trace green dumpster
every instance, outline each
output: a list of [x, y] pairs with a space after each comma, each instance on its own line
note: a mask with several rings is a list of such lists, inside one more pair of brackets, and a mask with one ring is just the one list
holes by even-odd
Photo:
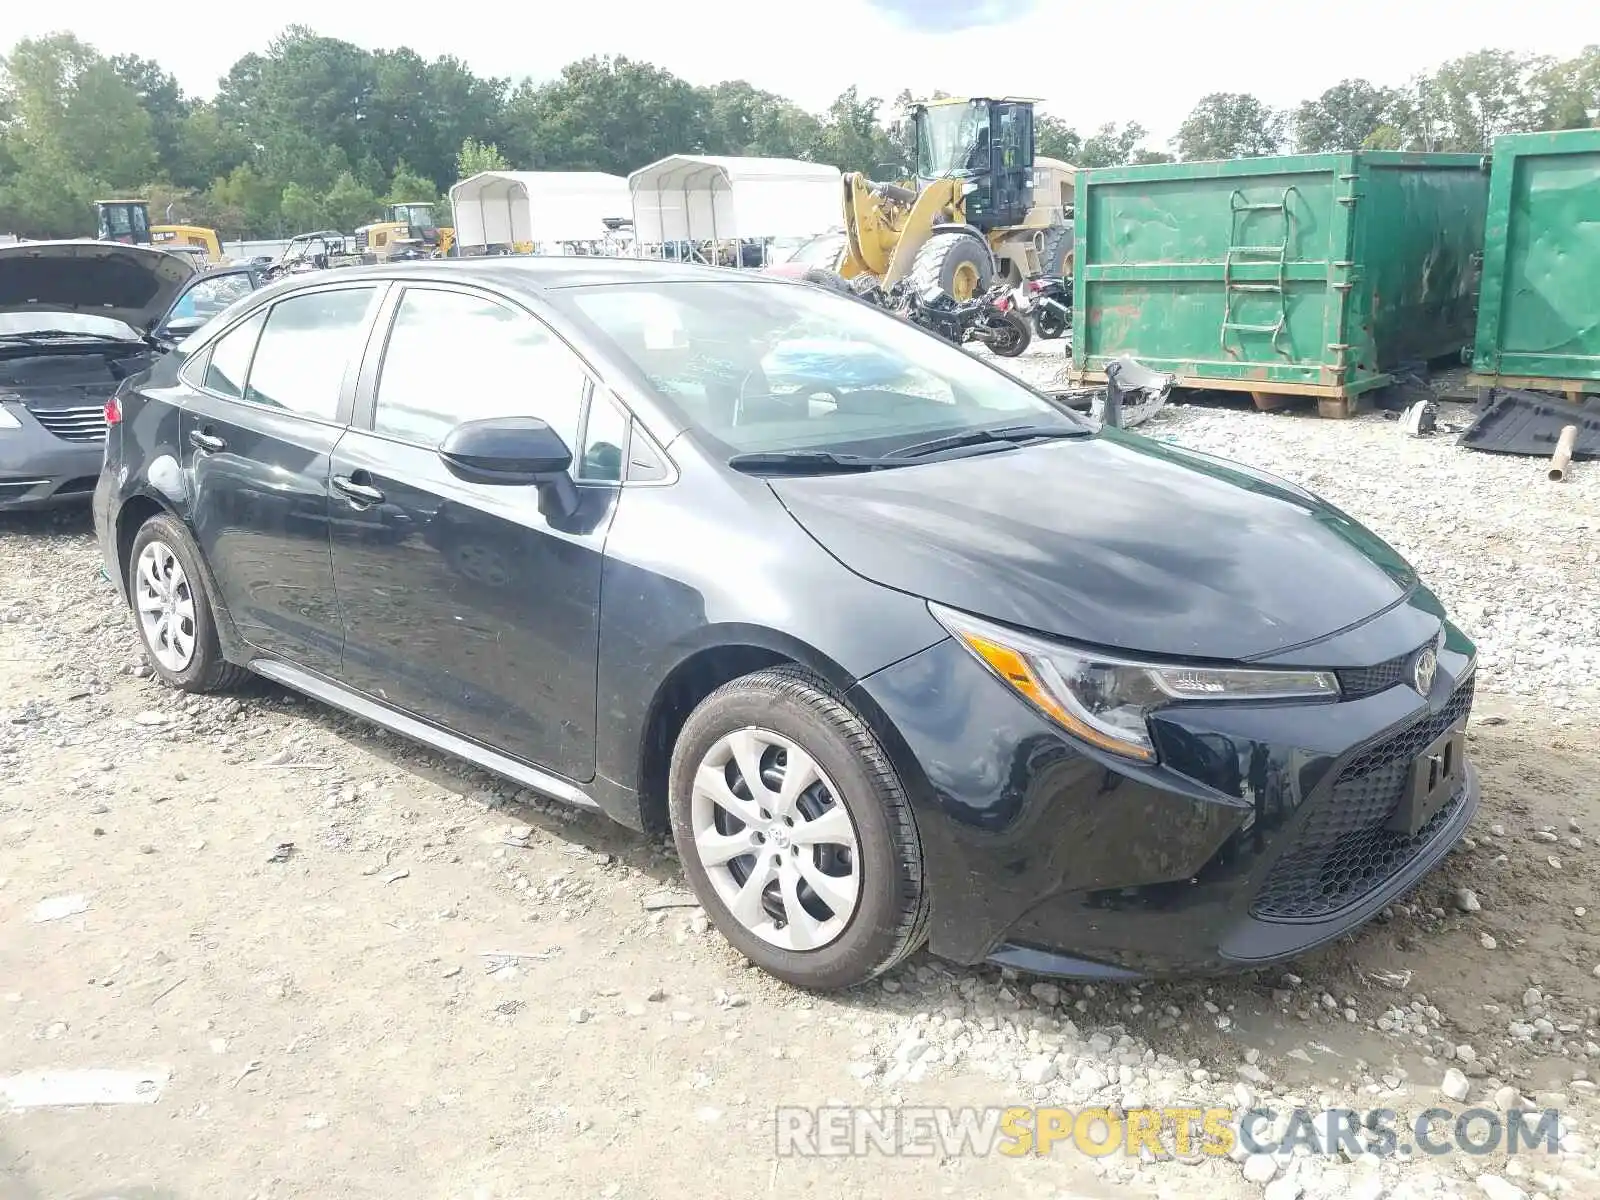
[[1495, 139], [1490, 187], [1481, 296], [1473, 359], [1474, 381], [1482, 385], [1561, 391], [1571, 394], [1600, 391], [1600, 128], [1561, 132], [1508, 135]]
[[1110, 168], [1079, 172], [1076, 183], [1072, 376], [1079, 381], [1103, 381], [1106, 364], [1123, 354], [1178, 377], [1179, 386], [1255, 393], [1262, 404], [1282, 395], [1318, 397], [1326, 415], [1348, 415], [1353, 397], [1385, 384], [1399, 364], [1459, 354], [1471, 343], [1488, 186], [1487, 160], [1480, 155], [1358, 152]]

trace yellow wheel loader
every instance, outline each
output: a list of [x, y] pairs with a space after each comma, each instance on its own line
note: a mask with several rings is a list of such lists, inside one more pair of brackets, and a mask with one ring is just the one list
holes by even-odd
[[215, 230], [205, 227], [172, 224], [152, 225], [149, 219], [149, 202], [140, 198], [96, 201], [97, 239], [147, 245], [194, 258], [203, 256], [205, 263], [213, 265], [225, 262], [220, 240]]
[[913, 107], [910, 124], [915, 148], [915, 179], [906, 183], [879, 183], [859, 173], [845, 174], [843, 205], [845, 244], [838, 271], [856, 290], [886, 289], [906, 278], [912, 279], [920, 295], [936, 288], [958, 300], [972, 299], [999, 282], [1015, 286], [1028, 279], [1071, 274], [1074, 166], [1034, 155], [1034, 100], [968, 98], [933, 101]]
[[426, 203], [404, 203], [389, 206], [384, 220], [359, 227], [355, 232], [358, 251], [368, 263], [386, 262], [398, 256], [423, 257], [444, 257], [449, 255], [454, 236], [453, 228], [438, 226], [433, 213], [433, 205]]

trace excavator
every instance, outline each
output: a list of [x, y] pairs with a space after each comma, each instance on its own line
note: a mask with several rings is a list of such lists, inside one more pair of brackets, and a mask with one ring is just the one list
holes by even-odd
[[915, 149], [914, 179], [901, 183], [874, 182], [859, 172], [843, 176], [843, 249], [836, 269], [856, 292], [886, 289], [909, 277], [920, 295], [936, 290], [958, 301], [971, 300], [999, 284], [1016, 286], [1029, 279], [1070, 275], [1075, 167], [1063, 161], [1035, 156], [1033, 99], [980, 97], [935, 100], [913, 106], [909, 123]]
[[159, 249], [186, 255], [198, 260], [196, 265], [215, 265], [226, 262], [216, 230], [204, 227], [180, 224], [150, 225], [147, 201], [136, 199], [117, 199], [96, 202], [98, 239], [152, 245]]
[[355, 230], [357, 250], [368, 263], [385, 262], [398, 256], [448, 257], [453, 245], [454, 231], [452, 227], [439, 227], [433, 213], [433, 204], [419, 202], [388, 205], [384, 220], [359, 227]]

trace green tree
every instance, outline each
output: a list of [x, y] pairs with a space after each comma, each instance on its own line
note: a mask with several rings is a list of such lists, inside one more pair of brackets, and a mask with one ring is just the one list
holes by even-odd
[[60, 180], [63, 172], [84, 175], [114, 189], [132, 188], [151, 177], [157, 158], [151, 119], [136, 94], [103, 56], [71, 34], [55, 34], [45, 38], [21, 40], [0, 66], [4, 70], [6, 101], [13, 115], [5, 133], [20, 171], [28, 157], [45, 178]]
[[1036, 156], [1052, 158], [1078, 166], [1083, 150], [1083, 141], [1079, 134], [1061, 119], [1052, 115], [1035, 112], [1035, 142]]
[[1084, 141], [1078, 165], [1089, 168], [1124, 165], [1133, 161], [1139, 145], [1148, 132], [1138, 123], [1129, 123], [1120, 127], [1113, 123], [1107, 123]]
[[168, 175], [177, 186], [199, 189], [209, 186], [213, 181], [224, 177], [251, 158], [252, 148], [238, 129], [224, 120], [213, 105], [203, 103], [194, 104], [181, 123], [173, 158], [166, 163]]
[[456, 177], [458, 182], [478, 174], [490, 171], [505, 171], [510, 169], [509, 163], [495, 144], [484, 144], [469, 136], [461, 143], [456, 160]]
[[279, 207], [283, 220], [295, 233], [310, 232], [320, 229], [329, 223], [324, 216], [325, 210], [321, 199], [308, 188], [298, 183], [290, 182], [282, 191]]
[[109, 64], [116, 75], [135, 95], [149, 117], [160, 168], [170, 175], [178, 162], [186, 121], [192, 105], [185, 97], [175, 77], [164, 69], [156, 61], [132, 55], [119, 55], [110, 59]]
[[853, 85], [836, 99], [823, 116], [820, 127], [807, 158], [833, 165], [844, 171], [860, 171], [872, 176], [889, 173], [883, 168], [891, 168], [894, 174], [904, 173], [910, 165], [904, 161], [902, 146], [893, 141], [877, 117], [883, 102], [879, 97], [862, 97]]
[[716, 84], [704, 91], [706, 128], [704, 148], [707, 153], [721, 155], [802, 158], [815, 143], [821, 131], [821, 124], [817, 118], [776, 94], [760, 90], [742, 80]]
[[620, 57], [591, 57], [566, 65], [556, 79], [538, 86], [525, 82], [510, 98], [507, 108], [507, 145], [513, 156], [529, 170], [590, 170], [624, 174], [671, 153], [697, 153], [706, 140], [706, 105], [702, 92], [661, 68]]
[[208, 200], [215, 211], [231, 214], [238, 222], [226, 226], [235, 236], [242, 237], [247, 234], [283, 236], [288, 223], [280, 208], [282, 188], [276, 186], [248, 162], [235, 168], [224, 178], [217, 179], [207, 191]]
[[1313, 153], [1354, 150], [1368, 147], [1375, 135], [1393, 124], [1398, 96], [1392, 89], [1377, 87], [1363, 79], [1347, 79], [1328, 89], [1315, 99], [1304, 101], [1296, 108], [1294, 116], [1294, 135], [1297, 148], [1302, 152]]
[[413, 171], [402, 158], [397, 164], [390, 180], [385, 202], [389, 204], [418, 203], [439, 204], [439, 191], [431, 180]]
[[1179, 128], [1174, 144], [1180, 156], [1185, 160], [1224, 159], [1270, 155], [1280, 152], [1283, 146], [1285, 117], [1249, 94], [1218, 92], [1203, 97]]
[[322, 209], [329, 226], [344, 232], [349, 232], [370, 221], [381, 212], [382, 204], [374, 193], [350, 171], [339, 176], [332, 187], [322, 199]]

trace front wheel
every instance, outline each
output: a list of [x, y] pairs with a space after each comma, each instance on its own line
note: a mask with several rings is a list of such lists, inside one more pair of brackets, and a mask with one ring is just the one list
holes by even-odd
[[1032, 322], [1035, 335], [1042, 340], [1053, 340], [1064, 336], [1069, 328], [1069, 319], [1048, 303], [1038, 302], [1032, 314]]
[[854, 986], [894, 967], [922, 943], [928, 915], [921, 849], [909, 803], [895, 771], [868, 726], [815, 676], [792, 666], [747, 675], [718, 689], [690, 715], [674, 748], [669, 797], [674, 838], [689, 883], [714, 923], [733, 946], [759, 967], [791, 984], [823, 991]]

